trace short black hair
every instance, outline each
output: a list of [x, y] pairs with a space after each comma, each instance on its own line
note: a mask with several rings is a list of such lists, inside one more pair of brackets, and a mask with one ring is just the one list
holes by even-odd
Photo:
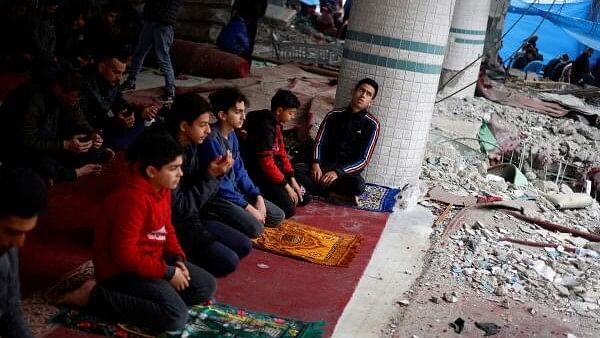
[[22, 167], [16, 167], [0, 165], [0, 217], [13, 216], [24, 218], [29, 218], [40, 215], [46, 209], [47, 197], [47, 185], [41, 177], [30, 169]]
[[374, 88], [375, 91], [373, 97], [374, 98], [377, 96], [379, 87], [378, 83], [374, 80], [370, 78], [364, 78], [357, 82], [357, 83], [354, 88], [354, 90], [358, 89], [362, 84], [366, 84], [369, 85]]
[[205, 113], [213, 111], [210, 104], [207, 100], [196, 93], [187, 93], [185, 94], [180, 94], [176, 95], [174, 102], [171, 108], [171, 112], [167, 121], [168, 127], [173, 136], [176, 137], [179, 132], [179, 127], [180, 123], [185, 121], [189, 124], [191, 124], [200, 116]]
[[146, 177], [146, 168], [150, 166], [159, 169], [175, 160], [179, 156], [183, 155], [183, 148], [171, 135], [160, 129], [153, 129], [151, 128], [141, 133], [138, 137], [128, 148], [126, 154], [126, 159], [131, 163], [135, 163], [139, 164], [140, 173]]
[[275, 111], [279, 107], [286, 109], [291, 108], [300, 108], [300, 103], [296, 95], [290, 91], [285, 89], [279, 89], [271, 99], [271, 111]]
[[247, 98], [237, 87], [226, 87], [217, 90], [209, 95], [210, 102], [213, 108], [213, 112], [218, 118], [218, 114], [220, 111], [227, 112], [231, 108], [235, 106], [238, 102], [244, 102], [247, 106], [249, 102]]

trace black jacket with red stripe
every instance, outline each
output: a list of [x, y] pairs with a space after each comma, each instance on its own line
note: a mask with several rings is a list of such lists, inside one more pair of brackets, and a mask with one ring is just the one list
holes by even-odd
[[365, 110], [358, 112], [352, 112], [349, 107], [343, 110], [334, 110], [328, 113], [320, 126], [315, 142], [313, 153], [313, 163], [319, 163], [323, 172], [335, 170], [338, 175], [351, 175], [360, 174], [369, 162], [378, 140], [380, 125], [377, 119], [371, 114]]
[[264, 181], [265, 179], [274, 184], [283, 185], [287, 184], [287, 180], [294, 175], [293, 168], [287, 154], [284, 141], [282, 127], [270, 110], [260, 110], [248, 113], [243, 129], [247, 132], [243, 153], [244, 157], [244, 162], [249, 173], [253, 180], [259, 181]]

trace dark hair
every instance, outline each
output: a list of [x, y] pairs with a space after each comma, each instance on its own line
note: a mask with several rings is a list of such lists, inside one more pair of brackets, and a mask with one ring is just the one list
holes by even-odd
[[300, 103], [296, 95], [291, 92], [291, 91], [283, 89], [279, 89], [271, 99], [271, 111], [275, 111], [279, 107], [286, 109], [291, 108], [296, 108], [300, 107]]
[[374, 98], [377, 96], [378, 92], [379, 85], [378, 84], [376, 81], [370, 78], [363, 78], [356, 84], [354, 88], [355, 90], [359, 88], [362, 84], [366, 84], [369, 85], [374, 88], [375, 91], [373, 97]]
[[146, 177], [146, 168], [152, 166], [159, 169], [172, 162], [183, 153], [183, 148], [172, 136], [160, 129], [149, 129], [143, 132], [138, 137], [128, 148], [126, 154], [126, 159], [131, 163], [138, 163], [141, 174]]
[[19, 167], [9, 167], [5, 165], [0, 165], [0, 217], [10, 216], [14, 216], [22, 218], [29, 218], [40, 215], [46, 209], [47, 195], [47, 186], [40, 176], [30, 169]]
[[212, 106], [214, 114], [218, 117], [218, 113], [221, 111], [226, 112], [231, 108], [235, 106], [238, 102], [244, 102], [247, 106], [248, 100], [244, 94], [236, 87], [226, 87], [217, 90], [209, 95], [210, 102]]
[[101, 10], [102, 12], [102, 14], [115, 13], [121, 13], [121, 8], [118, 2], [116, 1], [111, 1], [103, 5]]
[[179, 124], [184, 121], [191, 125], [198, 117], [207, 112], [211, 112], [212, 108], [208, 101], [196, 93], [186, 93], [177, 95], [171, 108], [171, 112], [168, 118], [167, 122], [169, 130], [175, 138], [179, 132]]
[[63, 91], [67, 92], [76, 91], [81, 91], [84, 85], [84, 79], [78, 71], [72, 69], [63, 70], [58, 72], [52, 77], [51, 82], [52, 84], [57, 85], [61, 87]]

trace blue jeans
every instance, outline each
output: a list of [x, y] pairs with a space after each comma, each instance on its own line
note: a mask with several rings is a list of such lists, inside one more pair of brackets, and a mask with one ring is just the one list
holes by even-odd
[[131, 69], [128, 77], [127, 82], [134, 84], [143, 64], [145, 58], [150, 49], [154, 47], [155, 54], [161, 71], [164, 73], [165, 81], [165, 94], [171, 96], [175, 94], [175, 78], [170, 56], [170, 49], [173, 43], [174, 33], [174, 27], [156, 22], [145, 20], [142, 30], [140, 33], [138, 42], [131, 66]]
[[185, 262], [190, 275], [189, 287], [179, 292], [173, 288], [166, 279], [146, 278], [130, 274], [121, 274], [99, 282], [91, 291], [89, 305], [90, 310], [104, 318], [125, 322], [158, 332], [182, 330], [188, 318], [188, 307], [203, 304], [214, 295], [216, 288], [216, 281], [213, 276], [204, 270], [192, 264]]

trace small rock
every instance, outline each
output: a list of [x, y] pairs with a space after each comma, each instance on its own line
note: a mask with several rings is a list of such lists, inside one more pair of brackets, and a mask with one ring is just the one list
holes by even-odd
[[561, 285], [558, 285], [554, 284], [554, 286], [557, 290], [558, 291], [560, 296], [564, 297], [568, 297], [570, 295], [569, 290], [565, 287]]
[[439, 304], [439, 298], [438, 298], [434, 296], [433, 296], [429, 299], [432, 303]]
[[536, 312], [537, 311], [533, 308], [529, 308], [528, 311], [532, 316], [535, 316]]
[[445, 293], [443, 294], [443, 298], [446, 302], [451, 303], [455, 303], [459, 300], [458, 299], [456, 292], [452, 291], [454, 292], [449, 293]]
[[400, 305], [402, 306], [406, 306], [410, 305], [410, 301], [406, 299], [405, 300], [401, 300], [396, 303]]

